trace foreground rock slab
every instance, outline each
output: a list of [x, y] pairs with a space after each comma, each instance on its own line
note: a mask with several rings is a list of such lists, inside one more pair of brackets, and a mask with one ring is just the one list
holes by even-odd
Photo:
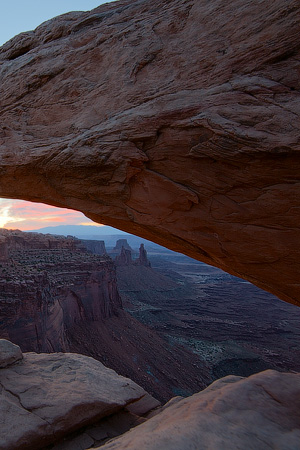
[[122, 436], [101, 447], [102, 450], [155, 450], [159, 449], [168, 450], [229, 450], [236, 449], [259, 450], [275, 449], [286, 450], [295, 450], [300, 448], [300, 374], [284, 373], [269, 370], [246, 378], [229, 376], [219, 380], [203, 391], [188, 398], [173, 402], [160, 413]]
[[22, 360], [7, 368], [0, 369], [0, 386], [1, 390], [0, 413], [0, 450], [13, 450], [40, 449], [79, 428], [95, 423], [100, 419], [116, 412], [127, 405], [148, 395], [143, 389], [129, 379], [120, 376], [97, 361], [89, 357], [75, 354], [45, 354], [25, 353]]
[[89, 12], [69, 13], [46, 22], [33, 31], [20, 34], [0, 48], [0, 196], [36, 201], [79, 210], [92, 219], [141, 236], [242, 277], [290, 302], [299, 304], [300, 238], [299, 226], [300, 188], [299, 125], [300, 119], [299, 64], [300, 0], [232, 1], [207, 0], [122, 0], [101, 6]]
[[0, 368], [4, 368], [22, 359], [23, 357], [20, 347], [5, 339], [0, 339]]

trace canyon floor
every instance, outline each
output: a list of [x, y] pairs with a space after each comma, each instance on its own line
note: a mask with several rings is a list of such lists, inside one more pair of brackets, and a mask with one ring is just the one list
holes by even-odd
[[117, 274], [119, 289], [125, 309], [136, 318], [150, 327], [171, 344], [180, 344], [192, 352], [208, 366], [211, 381], [230, 374], [245, 376], [267, 369], [274, 369], [288, 371], [300, 371], [300, 310], [296, 306], [289, 304], [245, 281], [215, 268], [196, 261], [183, 255], [156, 247], [152, 249], [148, 246], [148, 255], [153, 268], [137, 267], [133, 275], [131, 267], [117, 267]]

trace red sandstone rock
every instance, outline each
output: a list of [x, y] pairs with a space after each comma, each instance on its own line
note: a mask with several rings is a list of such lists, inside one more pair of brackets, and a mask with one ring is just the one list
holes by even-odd
[[0, 339], [0, 368], [4, 368], [22, 359], [23, 357], [22, 352], [19, 346], [16, 345], [11, 342], [4, 339]]
[[1, 391], [0, 414], [1, 431], [0, 436], [0, 446], [2, 450], [27, 450], [41, 449], [78, 428], [97, 422], [103, 417], [111, 415], [132, 402], [140, 399], [144, 396], [150, 396], [142, 388], [127, 378], [122, 377], [93, 359], [85, 356], [72, 354], [56, 354], [48, 355], [44, 354], [26, 353], [23, 360], [5, 369], [0, 369], [0, 381]]
[[227, 2], [196, 0], [153, 0], [129, 1], [125, 0], [96, 8], [90, 12], [67, 14], [44, 23], [35, 30], [15, 37], [0, 49], [0, 164], [1, 178], [0, 195], [47, 203], [80, 210], [92, 219], [139, 235], [245, 278], [289, 302], [299, 303], [299, 197], [299, 56], [300, 8], [298, 0], [273, 0], [248, 2], [237, 0]]
[[155, 450], [159, 449], [168, 450], [221, 450], [244, 449], [255, 450], [278, 449], [282, 450], [287, 449], [291, 450], [299, 448], [300, 436], [299, 418], [300, 414], [300, 374], [282, 373], [269, 370], [244, 379], [240, 377], [230, 376], [220, 379], [203, 391], [188, 398], [177, 401], [166, 408], [160, 413], [117, 439], [103, 446], [100, 450]]
[[151, 267], [151, 265], [150, 261], [149, 261], [147, 256], [147, 252], [144, 246], [144, 244], [141, 244], [139, 250], [139, 256], [136, 262], [137, 264], [142, 265], [146, 267]]
[[117, 255], [115, 259], [115, 262], [116, 266], [123, 266], [123, 265], [127, 266], [133, 264], [131, 253], [131, 251], [126, 248], [125, 248], [122, 246], [120, 254]]
[[81, 242], [87, 250], [91, 252], [92, 253], [97, 254], [101, 256], [107, 255], [107, 254], [105, 246], [105, 242], [102, 240], [81, 240]]
[[[69, 350], [69, 342], [67, 336], [67, 331], [74, 323], [103, 320], [117, 313], [121, 307], [121, 301], [117, 289], [115, 269], [113, 262], [106, 256], [101, 257], [88, 253], [79, 240], [75, 238], [22, 232], [17, 230], [0, 230], [0, 237], [6, 248], [6, 259], [2, 263], [0, 269], [0, 314], [2, 320], [0, 326], [0, 336], [11, 340], [21, 346], [23, 351], [41, 351], [48, 352]], [[100, 242], [98, 250], [102, 247]]]

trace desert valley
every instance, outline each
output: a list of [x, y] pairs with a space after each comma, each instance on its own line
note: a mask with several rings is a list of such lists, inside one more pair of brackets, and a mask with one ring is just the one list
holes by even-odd
[[[94, 357], [123, 375], [130, 377], [162, 401], [166, 401], [176, 394], [191, 395], [219, 378], [230, 374], [245, 376], [267, 369], [300, 371], [300, 310], [238, 278], [149, 242], [144, 245], [142, 239], [129, 235], [120, 237], [98, 235], [98, 239], [81, 239], [77, 237], [3, 230], [1, 234], [1, 291], [0, 302], [1, 314], [0, 337], [8, 339], [21, 347], [22, 351], [49, 352], [71, 351]], [[263, 310], [264, 314], [257, 317], [257, 310]], [[115, 247], [105, 246], [115, 241]], [[125, 237], [135, 246], [131, 247]]]

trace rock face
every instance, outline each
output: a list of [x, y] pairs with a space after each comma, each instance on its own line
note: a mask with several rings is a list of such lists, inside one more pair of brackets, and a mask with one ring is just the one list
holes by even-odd
[[22, 353], [20, 347], [16, 345], [11, 342], [4, 339], [0, 339], [0, 368], [4, 368], [22, 359]]
[[69, 13], [42, 24], [34, 31], [23, 33], [6, 43], [0, 50], [0, 146], [1, 196], [42, 202], [80, 210], [92, 219], [141, 236], [242, 277], [290, 302], [299, 303], [299, 170], [299, 58], [300, 6], [298, 0], [253, 1], [235, 0], [228, 2], [197, 0], [143, 0], [135, 1], [121, 0], [84, 13]]
[[122, 248], [123, 248], [132, 252], [133, 252], [133, 250], [130, 246], [127, 241], [127, 239], [118, 239], [115, 246], [112, 251], [113, 252], [117, 252], [119, 253]]
[[105, 246], [105, 242], [102, 240], [81, 240], [81, 241], [86, 249], [92, 253], [97, 254], [101, 256], [107, 255], [106, 249]]
[[[220, 449], [245, 448], [252, 450], [264, 450], [268, 448], [291, 450], [299, 447], [300, 435], [299, 417], [300, 411], [300, 374], [282, 373], [270, 370], [246, 378], [229, 376], [215, 382], [205, 390], [188, 398], [175, 398], [158, 410], [159, 403], [131, 380], [120, 376], [93, 359], [82, 355], [56, 353], [52, 355], [25, 353], [22, 359], [5, 368], [0, 368], [0, 385], [1, 389], [0, 416], [1, 429], [0, 446], [2, 450], [36, 450], [50, 448], [55, 450], [86, 449], [102, 444], [103, 450], [143, 449], [147, 450]], [[108, 439], [123, 433], [125, 434], [105, 444]], [[140, 417], [148, 413], [149, 420]], [[12, 343], [6, 342], [5, 349]]]
[[[1, 402], [0, 413], [1, 428], [0, 441], [1, 450], [27, 450], [41, 449], [63, 437], [74, 430], [83, 426], [90, 425], [120, 410], [127, 405], [144, 397], [150, 397], [142, 388], [130, 380], [120, 376], [93, 359], [85, 356], [72, 354], [54, 354], [50, 355], [30, 353], [25, 353], [23, 360], [5, 369], [0, 369]], [[148, 403], [157, 406], [157, 403], [148, 401]]]
[[133, 264], [132, 255], [131, 256], [131, 251], [126, 248], [125, 248], [122, 246], [120, 253], [120, 254], [116, 256], [115, 261], [116, 266], [128, 266]]
[[67, 334], [67, 329], [77, 322], [103, 320], [117, 314], [122, 305], [117, 289], [114, 264], [109, 258], [97, 256], [87, 252], [80, 240], [70, 237], [66, 238], [59, 236], [44, 235], [36, 233], [25, 233], [18, 231], [0, 230], [0, 235], [6, 247], [6, 260], [2, 262], [0, 269], [0, 310], [2, 321], [0, 325], [1, 336], [9, 339], [22, 346], [22, 351], [69, 351], [69, 345]]
[[114, 259], [116, 266], [131, 266], [129, 265], [140, 266], [151, 267], [151, 264], [147, 256], [147, 252], [143, 244], [140, 245], [139, 251], [139, 255], [134, 261], [132, 258], [132, 252], [134, 252], [129, 245], [126, 239], [121, 239], [117, 241], [116, 246], [109, 253]]
[[110, 249], [108, 253], [115, 261], [119, 260], [121, 255], [121, 262], [130, 261], [132, 256], [135, 252], [128, 243], [127, 239], [118, 239], [114, 248]]
[[104, 450], [154, 450], [158, 449], [171, 450], [239, 449], [264, 450], [271, 448], [292, 450], [299, 448], [300, 436], [299, 414], [300, 410], [300, 375], [280, 373], [273, 371], [266, 371], [244, 379], [239, 377], [229, 376], [215, 382], [205, 390], [191, 397], [177, 401], [164, 409], [161, 413], [117, 439], [100, 448]]
[[147, 252], [144, 246], [144, 244], [141, 244], [139, 250], [139, 256], [136, 262], [138, 264], [147, 267], [151, 267], [151, 265], [150, 261], [149, 261], [147, 256]]

